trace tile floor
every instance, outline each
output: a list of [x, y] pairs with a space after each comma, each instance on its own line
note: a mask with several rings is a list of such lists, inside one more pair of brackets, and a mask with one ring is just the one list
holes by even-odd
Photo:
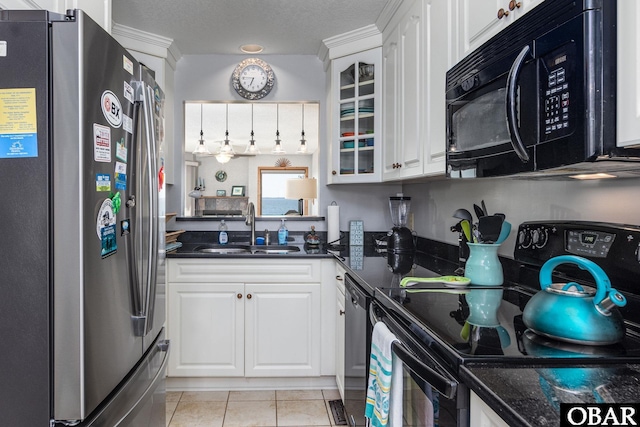
[[303, 427], [311, 426], [330, 427], [335, 425], [328, 401], [340, 399], [338, 390], [270, 390], [268, 391], [233, 391], [167, 392], [167, 414], [166, 418], [168, 427], [278, 427], [282, 426]]

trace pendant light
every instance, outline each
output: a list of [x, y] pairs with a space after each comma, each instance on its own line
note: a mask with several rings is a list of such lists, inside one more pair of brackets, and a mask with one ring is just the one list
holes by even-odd
[[286, 152], [282, 146], [281, 141], [279, 137], [279, 106], [277, 103], [277, 120], [275, 145], [271, 152], [273, 154], [286, 154]]
[[211, 152], [206, 148], [205, 143], [203, 136], [203, 104], [201, 104], [201, 124], [199, 144], [193, 152], [193, 154], [198, 155], [211, 155]]
[[298, 154], [306, 154], [308, 150], [306, 144], [304, 128], [304, 104], [302, 104], [302, 127], [300, 144], [296, 152]]
[[254, 155], [256, 154], [260, 154], [260, 150], [258, 148], [255, 144], [254, 136], [253, 123], [253, 111], [254, 105], [252, 102], [251, 107], [251, 138], [245, 150], [245, 153]]
[[231, 145], [229, 140], [228, 121], [228, 103], [226, 106], [226, 121], [225, 140], [221, 144], [220, 150], [216, 153], [216, 160], [220, 163], [227, 163], [235, 154], [235, 153]]

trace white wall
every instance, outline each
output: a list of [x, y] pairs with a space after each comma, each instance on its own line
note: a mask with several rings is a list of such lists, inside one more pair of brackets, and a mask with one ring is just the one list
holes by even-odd
[[405, 195], [411, 196], [415, 228], [420, 236], [457, 245], [457, 234], [450, 231], [450, 227], [459, 221], [451, 216], [457, 208], [465, 208], [473, 214], [473, 203], [479, 204], [484, 199], [490, 213], [500, 212], [505, 213], [508, 221], [512, 223], [513, 230], [509, 238], [502, 246], [500, 251], [501, 255], [512, 257], [515, 244], [517, 227], [521, 222], [536, 220], [568, 220], [597, 221], [627, 224], [640, 224], [640, 178], [587, 181], [576, 181], [522, 180], [510, 178], [494, 178], [490, 179], [458, 180], [452, 179], [404, 186]]

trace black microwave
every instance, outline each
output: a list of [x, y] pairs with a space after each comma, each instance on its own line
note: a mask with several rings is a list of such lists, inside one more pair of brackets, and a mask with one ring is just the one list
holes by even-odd
[[541, 171], [617, 156], [616, 133], [616, 0], [546, 0], [465, 57], [446, 73], [447, 133], [447, 177], [478, 177], [501, 176]]

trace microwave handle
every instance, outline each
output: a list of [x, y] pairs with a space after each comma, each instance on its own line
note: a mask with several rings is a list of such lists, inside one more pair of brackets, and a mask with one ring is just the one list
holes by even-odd
[[511, 143], [516, 153], [523, 163], [528, 162], [530, 158], [522, 141], [517, 125], [517, 115], [516, 92], [519, 75], [526, 58], [530, 51], [529, 45], [526, 45], [518, 55], [512, 65], [507, 78], [506, 108], [508, 129], [511, 136]]

